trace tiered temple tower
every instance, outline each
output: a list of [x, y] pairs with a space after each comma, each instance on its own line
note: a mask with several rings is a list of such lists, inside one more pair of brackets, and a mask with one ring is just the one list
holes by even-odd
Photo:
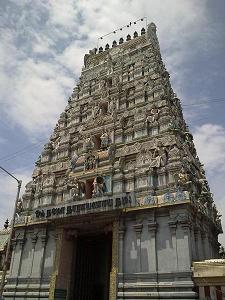
[[192, 137], [184, 120], [180, 102], [170, 84], [169, 75], [161, 58], [155, 25], [151, 23], [146, 30], [142, 29], [140, 36], [135, 31], [133, 39], [128, 34], [126, 42], [121, 39], [118, 44], [114, 41], [112, 47], [94, 49], [84, 56], [84, 66], [79, 80], [50, 138], [37, 162], [33, 174], [33, 180], [27, 184], [23, 200], [18, 206], [18, 214], [13, 243], [13, 250], [10, 274], [4, 293], [5, 299], [86, 299], [90, 300], [143, 299], [197, 299], [197, 294], [193, 289], [191, 266], [193, 261], [197, 261], [218, 256], [218, 234], [222, 231], [219, 216], [213, 201], [205, 175], [204, 169], [197, 156]]

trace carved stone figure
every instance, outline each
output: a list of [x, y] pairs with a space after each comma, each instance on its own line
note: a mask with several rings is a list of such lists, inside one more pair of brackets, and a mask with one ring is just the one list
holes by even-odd
[[175, 173], [174, 176], [176, 186], [179, 187], [189, 185], [187, 184], [191, 183], [189, 175], [185, 170], [183, 166], [182, 166], [179, 172]]
[[75, 177], [69, 177], [66, 182], [67, 189], [69, 190], [69, 195], [70, 199], [77, 200], [78, 200], [84, 196], [85, 194], [85, 187], [84, 187], [82, 182], [81, 182]]
[[113, 100], [109, 102], [108, 107], [108, 112], [112, 115], [113, 115], [116, 108], [116, 104], [115, 104], [114, 100]]
[[201, 193], [201, 195], [204, 196], [208, 195], [209, 193], [208, 183], [206, 179], [202, 178], [200, 179], [199, 180], [200, 187]]
[[95, 105], [92, 110], [92, 118], [94, 119], [99, 115], [100, 111], [99, 105], [95, 104]]
[[193, 141], [193, 137], [187, 130], [184, 134], [184, 140], [183, 144], [188, 146], [190, 151], [193, 155], [195, 158], [196, 156], [196, 151], [194, 147]]
[[154, 107], [151, 109], [151, 110], [149, 115], [147, 116], [146, 121], [148, 123], [153, 123], [157, 122], [159, 118], [159, 114], [160, 112], [158, 108]]
[[144, 150], [141, 150], [139, 154], [138, 154], [136, 159], [137, 163], [137, 167], [144, 165], [149, 162], [151, 162], [151, 152], [149, 151], [147, 151], [143, 149]]
[[113, 64], [111, 55], [108, 53], [106, 61], [107, 61], [107, 75], [111, 74], [113, 71]]
[[53, 148], [52, 142], [49, 142], [44, 145], [44, 150], [51, 151]]
[[84, 169], [85, 171], [88, 170], [96, 168], [98, 166], [99, 158], [94, 156], [95, 155], [89, 155], [91, 156], [86, 157], [84, 164]]
[[151, 168], [156, 167], [162, 167], [166, 165], [167, 161], [167, 153], [166, 149], [160, 141], [158, 141], [155, 146], [155, 148], [152, 155], [152, 159], [150, 165]]
[[168, 125], [168, 130], [172, 131], [176, 132], [174, 131], [179, 131], [179, 122], [174, 118], [172, 118]]
[[100, 138], [101, 140], [101, 147], [104, 148], [108, 147], [110, 140], [109, 136], [107, 132], [103, 132], [103, 133]]
[[39, 166], [41, 162], [41, 155], [39, 155], [37, 160], [35, 162], [35, 166]]
[[38, 176], [34, 178], [35, 190], [35, 194], [40, 196], [42, 192], [43, 186], [43, 175], [41, 170], [40, 169]]
[[100, 86], [101, 99], [104, 100], [106, 100], [108, 98], [109, 94], [109, 89], [106, 82], [106, 79], [102, 79], [100, 82], [99, 86]]
[[104, 181], [103, 177], [97, 177], [94, 179], [93, 186], [93, 192], [92, 196], [94, 197], [98, 197], [103, 196], [104, 192]]
[[83, 148], [84, 146], [84, 151], [89, 151], [93, 149], [94, 147], [94, 143], [91, 137], [87, 137], [84, 142]]
[[79, 156], [78, 156], [77, 152], [75, 152], [71, 159], [71, 167], [73, 171], [74, 171], [76, 167], [76, 163], [78, 159]]
[[43, 186], [44, 188], [49, 186], [53, 186], [54, 185], [55, 177], [54, 173], [50, 172], [50, 170], [48, 170], [47, 174], [44, 175], [43, 180]]
[[120, 79], [121, 75], [120, 77], [117, 73], [117, 75], [113, 77], [113, 82], [114, 86], [116, 86], [118, 92], [120, 93], [122, 89], [122, 85], [121, 78]]
[[215, 204], [214, 204], [212, 208], [212, 214], [213, 220], [215, 223], [219, 223], [220, 225], [221, 221], [220, 218], [221, 216], [218, 212], [218, 211]]
[[111, 144], [108, 149], [109, 162], [110, 161], [112, 164], [114, 162], [115, 156], [116, 146], [113, 144]]
[[70, 188], [71, 186], [70, 193], [71, 198], [75, 199], [79, 197], [80, 196], [79, 183], [77, 179], [75, 178], [72, 182], [68, 184], [69, 186]]
[[168, 157], [170, 161], [170, 159], [175, 159], [180, 157], [180, 151], [181, 151], [176, 144], [174, 145], [170, 148], [170, 149], [168, 153]]

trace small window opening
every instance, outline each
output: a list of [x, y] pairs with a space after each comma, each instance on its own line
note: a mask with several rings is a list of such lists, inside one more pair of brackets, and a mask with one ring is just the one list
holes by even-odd
[[85, 187], [85, 198], [88, 199], [92, 198], [93, 191], [94, 187], [93, 182], [94, 182], [94, 178], [90, 179], [89, 178], [86, 182]]
[[95, 135], [93, 139], [94, 144], [95, 148], [95, 149], [99, 150], [101, 147], [101, 135], [99, 134], [97, 135]]

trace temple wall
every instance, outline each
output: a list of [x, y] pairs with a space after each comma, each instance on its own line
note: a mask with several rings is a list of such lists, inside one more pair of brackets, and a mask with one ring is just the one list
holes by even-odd
[[120, 248], [119, 267], [119, 272], [118, 299], [126, 299], [134, 297], [134, 299], [145, 299], [146, 295], [151, 295], [150, 300], [158, 296], [163, 300], [166, 294], [166, 299], [194, 299], [197, 297], [193, 289], [192, 272], [191, 270], [193, 259], [196, 258], [195, 247], [198, 247], [198, 256], [204, 259], [209, 258], [209, 254], [211, 250], [207, 248], [207, 252], [203, 251], [205, 240], [200, 237], [197, 241], [193, 234], [193, 225], [188, 221], [190, 216], [188, 210], [184, 208], [175, 209], [174, 206], [172, 212], [168, 209], [156, 210], [150, 210], [144, 213], [140, 210], [133, 215], [124, 217], [122, 224], [123, 234], [120, 239], [119, 250]]
[[[201, 259], [207, 259], [213, 257], [215, 249], [214, 243], [210, 242], [211, 237], [205, 236], [197, 225], [201, 224], [205, 232], [210, 231], [206, 222], [196, 219], [186, 205], [144, 209], [138, 209], [128, 212], [120, 217], [120, 225], [118, 245], [118, 299], [145, 299], [146, 295], [163, 298], [166, 292], [167, 299], [195, 299], [196, 295], [193, 291], [192, 273], [191, 269], [193, 261]], [[49, 295], [51, 277], [55, 270], [57, 230], [38, 225], [34, 229], [30, 226], [24, 229], [17, 229], [15, 235], [9, 280], [6, 286], [7, 290], [4, 294], [5, 299], [14, 299], [19, 296], [23, 299], [48, 299]], [[71, 291], [71, 272], [76, 252], [76, 242], [77, 230], [67, 231], [63, 229], [58, 257], [56, 262], [57, 266], [56, 290]]]
[[49, 230], [45, 227], [36, 227], [36, 228], [27, 230], [23, 229], [18, 229], [15, 233], [14, 246], [11, 263], [9, 278], [6, 286], [7, 292], [4, 293], [4, 299], [14, 299], [18, 297], [21, 299], [48, 299], [49, 293], [49, 287], [54, 264], [55, 250], [55, 239], [54, 230]]

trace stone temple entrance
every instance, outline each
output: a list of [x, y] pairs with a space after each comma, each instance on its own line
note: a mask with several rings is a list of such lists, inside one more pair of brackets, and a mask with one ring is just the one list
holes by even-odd
[[72, 273], [73, 281], [73, 299], [80, 300], [109, 300], [109, 286], [110, 280], [111, 260], [112, 236], [111, 232], [106, 234], [101, 234], [93, 236], [82, 236], [77, 239], [76, 259], [74, 269]]

